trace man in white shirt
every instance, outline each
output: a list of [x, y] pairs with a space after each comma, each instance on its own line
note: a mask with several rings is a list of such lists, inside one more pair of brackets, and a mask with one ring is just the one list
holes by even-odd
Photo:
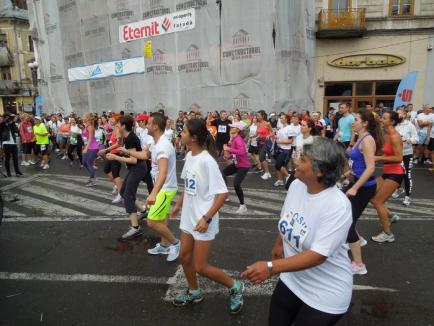
[[419, 141], [416, 150], [416, 157], [413, 164], [423, 163], [428, 164], [433, 164], [429, 158], [429, 151], [427, 147], [430, 141], [430, 134], [432, 122], [432, 118], [431, 107], [428, 105], [423, 105], [423, 112], [418, 114], [415, 121], [418, 134]]
[[167, 117], [160, 113], [152, 113], [148, 123], [148, 131], [150, 135], [154, 137], [155, 144], [151, 149], [151, 155], [152, 167], [151, 174], [154, 184], [153, 189], [147, 199], [147, 203], [150, 207], [148, 214], [147, 221], [148, 226], [161, 236], [161, 242], [157, 244], [154, 248], [147, 250], [150, 255], [168, 255], [167, 261], [173, 261], [179, 257], [180, 244], [168, 227], [168, 222], [167, 218], [169, 213], [172, 199], [176, 196], [177, 189], [176, 162], [176, 156], [174, 147], [164, 135]]

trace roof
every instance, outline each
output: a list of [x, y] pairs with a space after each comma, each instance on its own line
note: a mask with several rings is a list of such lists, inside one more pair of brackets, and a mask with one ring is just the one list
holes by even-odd
[[9, 0], [0, 0], [0, 19], [5, 18], [13, 18], [17, 19], [26, 20], [28, 21], [28, 11], [23, 9], [18, 8], [13, 6], [11, 1]]

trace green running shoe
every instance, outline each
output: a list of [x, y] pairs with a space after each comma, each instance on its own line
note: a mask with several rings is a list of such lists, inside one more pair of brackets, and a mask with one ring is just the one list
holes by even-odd
[[201, 289], [195, 290], [187, 289], [186, 291], [177, 295], [173, 301], [173, 305], [177, 306], [178, 307], [186, 306], [187, 304], [194, 303], [198, 303], [202, 301], [204, 299], [202, 290]]
[[233, 314], [237, 314], [242, 310], [244, 302], [243, 299], [244, 286], [243, 282], [235, 280], [233, 286], [230, 290], [229, 288], [230, 300], [230, 313]]

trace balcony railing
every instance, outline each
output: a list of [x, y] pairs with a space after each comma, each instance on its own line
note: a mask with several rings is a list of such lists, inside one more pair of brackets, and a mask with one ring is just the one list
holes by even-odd
[[357, 9], [335, 10], [321, 10], [319, 16], [317, 37], [321, 38], [358, 37], [362, 36], [366, 31], [366, 8], [359, 8]]

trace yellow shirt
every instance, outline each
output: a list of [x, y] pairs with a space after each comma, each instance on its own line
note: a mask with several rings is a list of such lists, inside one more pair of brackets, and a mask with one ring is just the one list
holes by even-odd
[[36, 144], [41, 145], [43, 144], [48, 145], [49, 143], [49, 139], [48, 135], [44, 136], [38, 135], [36, 134], [46, 134], [47, 132], [47, 130], [44, 124], [40, 122], [39, 126], [35, 125], [33, 127], [33, 131], [35, 135], [36, 140]]

